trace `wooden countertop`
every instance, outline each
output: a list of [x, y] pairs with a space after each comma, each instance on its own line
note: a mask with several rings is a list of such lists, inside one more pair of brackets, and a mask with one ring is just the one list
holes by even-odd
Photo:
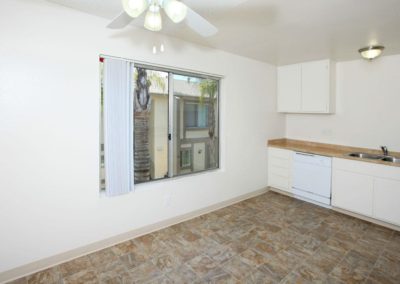
[[[354, 152], [360, 152], [381, 155], [383, 153], [379, 150], [364, 148], [353, 147], [340, 145], [320, 143], [315, 142], [298, 140], [282, 138], [283, 139], [276, 139], [268, 141], [268, 146], [278, 148], [286, 149], [300, 152], [304, 152], [309, 153], [331, 157], [334, 157], [359, 161], [367, 162], [371, 163], [387, 165], [391, 166], [400, 167], [400, 164], [393, 163], [380, 160], [367, 159], [363, 159], [354, 157], [347, 156], [347, 154]], [[389, 155], [397, 157], [400, 157], [400, 152], [391, 152], [390, 150]]]

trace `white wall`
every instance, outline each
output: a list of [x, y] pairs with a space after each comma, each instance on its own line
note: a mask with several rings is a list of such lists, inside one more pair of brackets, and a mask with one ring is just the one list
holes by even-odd
[[400, 102], [400, 55], [382, 57], [370, 62], [362, 60], [343, 62], [338, 62], [336, 66], [337, 113], [333, 115], [312, 115], [288, 114], [286, 124], [286, 137], [296, 139], [371, 148], [379, 148], [379, 145], [387, 145], [390, 150], [400, 151], [400, 114], [399, 110]]
[[[260, 189], [267, 185], [266, 140], [284, 136], [284, 117], [275, 113], [275, 67], [245, 58], [168, 38], [161, 38], [154, 34], [130, 28], [118, 32], [105, 29], [107, 20], [57, 6], [42, 0], [2, 0], [0, 4], [0, 164], [0, 272], [100, 240]], [[214, 172], [137, 186], [135, 193], [113, 198], [99, 197], [99, 72], [98, 57], [100, 53], [224, 75], [221, 98], [222, 154], [222, 169]], [[152, 55], [151, 48], [153, 41], [165, 42], [166, 52], [161, 55]], [[170, 206], [163, 206], [165, 193], [173, 194]]]

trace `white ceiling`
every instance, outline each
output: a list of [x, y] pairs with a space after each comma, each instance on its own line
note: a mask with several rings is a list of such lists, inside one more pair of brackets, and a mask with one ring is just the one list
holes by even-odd
[[[237, 5], [232, 5], [232, 0], [181, 0], [186, 4], [214, 24], [219, 30], [218, 34], [209, 38], [203, 38], [192, 31], [183, 24], [172, 24], [167, 18], [163, 17], [164, 29], [160, 32], [188, 41], [223, 50], [269, 63], [280, 65], [325, 58], [329, 58], [339, 61], [355, 59], [359, 58], [357, 50], [362, 47], [371, 44], [382, 44], [386, 47], [385, 54], [400, 54], [400, 0], [249, 0]], [[111, 19], [121, 12], [121, 0], [49, 0], [84, 12]], [[132, 23], [142, 28], [143, 16]]]

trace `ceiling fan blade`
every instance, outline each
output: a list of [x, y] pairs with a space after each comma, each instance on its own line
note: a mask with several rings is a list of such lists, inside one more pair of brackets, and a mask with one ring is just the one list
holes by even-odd
[[133, 18], [128, 15], [125, 11], [122, 11], [119, 15], [112, 20], [110, 24], [107, 25], [107, 28], [114, 29], [120, 29], [125, 27], [130, 24], [133, 20]]
[[218, 29], [204, 18], [194, 11], [188, 7], [187, 11], [186, 24], [193, 30], [197, 33], [204, 37], [209, 37], [216, 34], [218, 31]]

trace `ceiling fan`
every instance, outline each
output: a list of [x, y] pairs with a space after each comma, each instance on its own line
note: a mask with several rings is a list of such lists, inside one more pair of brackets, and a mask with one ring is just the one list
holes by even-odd
[[[115, 18], [112, 21], [107, 27], [113, 29], [119, 29], [125, 27], [133, 20], [146, 12], [145, 17], [144, 27], [149, 30], [154, 31], [158, 31], [162, 29], [162, 20], [161, 11], [164, 11], [170, 20], [175, 23], [179, 23], [185, 20], [186, 24], [195, 32], [204, 37], [208, 37], [214, 35], [218, 32], [218, 29], [204, 18], [194, 11], [181, 1], [173, 0], [122, 0], [123, 11]], [[229, 5], [235, 6], [246, 0], [229, 0]]]

